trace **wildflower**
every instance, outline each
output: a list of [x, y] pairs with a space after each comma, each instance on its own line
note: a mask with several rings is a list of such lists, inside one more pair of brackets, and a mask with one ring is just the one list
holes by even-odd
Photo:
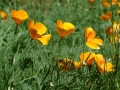
[[80, 62], [75, 61], [74, 64], [75, 68], [78, 69], [82, 66], [82, 63]]
[[114, 21], [112, 26], [110, 26], [106, 29], [105, 33], [106, 31], [106, 34], [110, 35], [114, 33], [118, 33], [120, 29], [120, 22], [118, 22]]
[[96, 1], [94, 0], [88, 0], [88, 2], [93, 3]]
[[118, 10], [118, 14], [120, 15], [120, 10]]
[[8, 14], [4, 11], [0, 10], [0, 16], [3, 20], [7, 21], [8, 20], [7, 15]]
[[30, 20], [28, 24], [28, 28], [31, 36], [33, 39], [37, 40], [44, 45], [47, 45], [51, 37], [51, 34], [44, 35], [42, 34], [45, 34], [46, 30], [46, 28], [42, 23], [38, 22], [35, 23], [35, 25], [33, 20]]
[[110, 39], [111, 43], [115, 43], [119, 41], [119, 36], [118, 38], [119, 35], [118, 34], [120, 30], [120, 22], [118, 22], [114, 21], [112, 26], [109, 26], [105, 31], [106, 34], [109, 35], [110, 35]]
[[20, 24], [25, 21], [28, 17], [28, 13], [27, 15], [26, 11], [22, 10], [17, 10], [19, 11], [13, 10], [11, 12], [11, 16], [13, 20], [14, 20], [16, 24]]
[[85, 29], [85, 35], [86, 45], [91, 48], [94, 49], [99, 49], [101, 48], [97, 45], [102, 45], [103, 43], [102, 39], [98, 38], [95, 38], [96, 34], [96, 32], [91, 28], [89, 27]]
[[112, 12], [109, 12], [105, 14], [99, 17], [103, 20], [109, 20], [112, 16]]
[[63, 37], [64, 37], [70, 34], [74, 31], [75, 31], [76, 28], [75, 27], [72, 23], [66, 22], [63, 23], [60, 19], [59, 21], [58, 19], [56, 29], [60, 36]]
[[64, 58], [64, 60], [59, 60], [58, 64], [58, 68], [61, 68], [63, 72], [66, 71], [70, 70], [74, 68], [74, 65], [72, 60], [68, 58]]
[[112, 36], [111, 34], [110, 39], [110, 43], [116, 43], [120, 41], [118, 40], [120, 40], [118, 35], [116, 34]]
[[87, 52], [80, 54], [80, 59], [83, 63], [85, 65], [89, 66], [94, 62], [95, 58], [95, 53], [91, 52]]
[[105, 7], [109, 7], [111, 5], [107, 2], [109, 1], [104, 0], [103, 3], [104, 8]]
[[112, 0], [112, 5], [120, 5], [120, 1], [119, 3], [117, 0]]
[[112, 63], [108, 62], [106, 62], [102, 54], [97, 54], [95, 58], [96, 63], [99, 71], [101, 73], [114, 71], [113, 67], [114, 67]]

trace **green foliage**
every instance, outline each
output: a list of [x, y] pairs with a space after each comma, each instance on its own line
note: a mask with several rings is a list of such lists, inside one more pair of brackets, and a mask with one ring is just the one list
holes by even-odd
[[[84, 51], [92, 51], [96, 53], [100, 53], [104, 55], [107, 61], [111, 56], [112, 52], [111, 51], [111, 45], [108, 38], [105, 33], [105, 29], [109, 26], [112, 25], [112, 21], [103, 21], [98, 17], [108, 11], [111, 11], [111, 8], [104, 8], [101, 0], [96, 0], [96, 3], [91, 4], [86, 0], [30, 0], [0, 0], [0, 10], [6, 10], [8, 17], [8, 21], [0, 20], [0, 90], [8, 90], [8, 87], [14, 90], [71, 90], [88, 90], [86, 89], [93, 90], [120, 90], [120, 64], [118, 60], [118, 66], [116, 74], [112, 73], [107, 73], [102, 74], [98, 72], [95, 62], [89, 67], [84, 66], [79, 69], [63, 72], [57, 67], [56, 62], [65, 58], [70, 58], [74, 61], [79, 61], [79, 55]], [[16, 35], [14, 35], [16, 28], [16, 26], [14, 22], [11, 18], [10, 14], [12, 9], [22, 9], [26, 10], [29, 15], [29, 19], [32, 18], [36, 22], [42, 22], [47, 28], [47, 33], [50, 33], [52, 36], [48, 45], [44, 46], [35, 40], [31, 40], [28, 30], [28, 20], [19, 25], [18, 26]], [[100, 50], [92, 50], [85, 46], [84, 31], [85, 27], [93, 27], [96, 32], [98, 37], [102, 38], [104, 40], [104, 44]], [[60, 41], [60, 48], [58, 43], [60, 38], [58, 33], [56, 31], [56, 22], [59, 18], [64, 21], [72, 22], [76, 27], [76, 31], [71, 34]], [[114, 12], [114, 20], [119, 20], [119, 16]], [[118, 8], [114, 6], [112, 11], [117, 12]], [[119, 60], [119, 55], [115, 59]]]

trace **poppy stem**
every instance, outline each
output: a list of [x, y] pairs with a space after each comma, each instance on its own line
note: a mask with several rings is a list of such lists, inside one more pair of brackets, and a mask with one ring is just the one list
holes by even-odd
[[16, 23], [15, 32], [14, 30], [14, 34], [15, 36], [18, 32], [18, 25]]

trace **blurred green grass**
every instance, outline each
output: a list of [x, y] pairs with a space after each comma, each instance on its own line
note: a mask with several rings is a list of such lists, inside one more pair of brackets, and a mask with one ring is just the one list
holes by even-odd
[[[103, 21], [98, 17], [106, 12], [111, 10], [111, 8], [104, 8], [102, 4], [102, 0], [96, 0], [96, 3], [91, 4], [86, 0], [80, 1], [82, 0], [60, 0], [62, 1], [56, 0], [4, 0], [0, 0], [0, 10], [3, 10], [7, 12], [8, 18], [8, 22], [1, 21], [0, 24], [0, 81], [0, 90], [7, 90], [9, 86], [15, 88], [12, 90], [67, 90], [65, 89], [72, 90], [120, 90], [120, 83], [119, 70], [116, 76], [111, 73], [106, 73], [102, 74], [98, 73], [96, 66], [93, 64], [91, 68], [85, 67], [81, 67], [80, 70], [72, 70], [68, 72], [64, 72], [64, 73], [57, 69], [56, 64], [53, 62], [57, 59], [58, 60], [64, 59], [66, 57], [70, 58], [74, 61], [79, 61], [79, 55], [84, 51], [90, 51], [103, 54], [107, 60], [111, 57], [111, 46], [109, 42], [108, 38], [105, 33], [105, 29], [109, 26], [112, 25], [112, 21]], [[34, 40], [30, 41], [30, 36], [28, 30], [28, 19], [23, 23], [19, 25], [17, 34], [14, 39], [15, 22], [11, 19], [10, 14], [12, 9], [24, 9], [29, 15], [29, 20], [31, 18], [37, 22], [42, 22], [47, 28], [47, 33], [51, 33], [52, 37], [48, 45], [46, 46], [41, 45], [39, 42]], [[87, 27], [92, 27], [96, 32], [98, 37], [102, 38], [104, 40], [104, 44], [100, 50], [94, 50], [90, 49], [85, 46], [84, 33], [84, 29]], [[57, 43], [60, 38], [58, 34], [55, 29], [56, 23], [58, 19], [65, 21], [71, 22], [76, 26], [76, 31], [62, 40], [60, 49], [58, 51], [58, 43]], [[115, 6], [112, 9], [114, 13], [114, 20], [119, 20], [119, 16], [116, 13], [119, 7]], [[54, 83], [54, 86], [51, 86], [50, 83]]]

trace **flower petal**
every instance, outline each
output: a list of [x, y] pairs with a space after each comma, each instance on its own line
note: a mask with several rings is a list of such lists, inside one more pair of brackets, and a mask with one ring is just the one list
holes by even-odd
[[47, 45], [51, 37], [51, 34], [46, 34], [48, 35], [44, 35], [40, 38], [37, 38], [37, 40], [41, 42], [43, 45]]
[[105, 61], [105, 60], [102, 54], [96, 54], [95, 58], [96, 64], [100, 67], [102, 67], [104, 65]]
[[75, 26], [71, 23], [67, 22], [64, 22], [62, 26], [62, 30], [63, 29], [67, 31], [72, 30], [70, 29], [75, 30]]
[[102, 19], [105, 20], [109, 20], [112, 16], [112, 12], [109, 12], [99, 17]]
[[106, 34], [111, 35], [113, 32], [111, 25], [110, 27], [108, 27], [105, 31]]
[[90, 66], [93, 62], [95, 59], [95, 53], [91, 52], [88, 52], [80, 54], [80, 59], [84, 64], [85, 62], [87, 66]]
[[85, 29], [85, 37], [86, 41], [91, 41], [94, 37], [95, 39], [96, 33], [91, 27], [90, 27], [89, 27]]
[[7, 13], [1, 10], [0, 11], [0, 17], [4, 19], [6, 22], [8, 20], [7, 15]]
[[57, 20], [57, 27], [62, 27], [62, 21], [61, 20]]
[[29, 20], [28, 25], [28, 29], [30, 29], [34, 27], [34, 22], [31, 18], [31, 20]]
[[28, 19], [28, 14], [23, 10], [18, 10], [17, 12], [19, 16], [19, 18], [23, 19], [24, 21], [27, 17]]
[[67, 36], [72, 33], [75, 29], [71, 29], [68, 31], [64, 30], [66, 29], [57, 28], [57, 30], [60, 36], [63, 37]]
[[36, 23], [35, 24], [34, 29], [36, 30], [39, 35], [43, 35], [46, 31], [46, 28], [42, 23], [38, 22]]
[[99, 38], [94, 38], [94, 39], [90, 41], [93, 43], [99, 45], [103, 45], [103, 40]]
[[96, 44], [92, 42], [86, 42], [86, 44], [89, 48], [96, 49], [100, 49], [100, 47]]
[[60, 36], [63, 37], [64, 37], [70, 34], [76, 29], [74, 25], [72, 23], [66, 22], [62, 23], [62, 22], [63, 21], [59, 20], [58, 19], [56, 29]]
[[80, 62], [75, 61], [74, 64], [75, 68], [78, 69], [82, 66], [82, 63]]

